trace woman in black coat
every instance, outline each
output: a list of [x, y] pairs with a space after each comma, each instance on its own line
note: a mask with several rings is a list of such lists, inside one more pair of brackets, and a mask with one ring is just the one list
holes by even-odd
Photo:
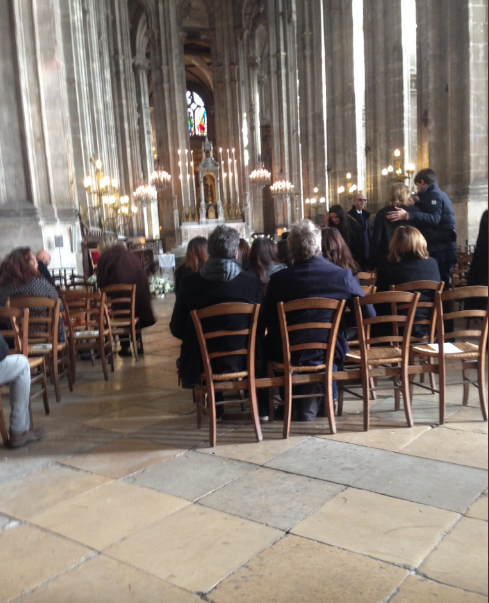
[[326, 216], [326, 226], [332, 228], [338, 229], [351, 253], [355, 261], [359, 266], [363, 266], [365, 262], [365, 243], [363, 231], [357, 221], [352, 217], [339, 205], [333, 205], [329, 211], [329, 215]]
[[[420, 231], [411, 226], [400, 226], [396, 230], [390, 244], [388, 261], [379, 268], [376, 283], [378, 292], [389, 291], [391, 285], [397, 285], [417, 281], [429, 281], [440, 282], [440, 274], [437, 261], [429, 256], [426, 241]], [[429, 325], [414, 325], [412, 335], [416, 337], [423, 337], [429, 333]], [[414, 320], [429, 320], [431, 312], [430, 308], [418, 308]], [[421, 291], [420, 302], [434, 302], [434, 291], [430, 290]], [[377, 315], [391, 314], [390, 304], [383, 308], [377, 308]]]
[[[478, 237], [468, 275], [467, 286], [488, 286], [488, 258], [489, 254], [488, 243], [488, 210], [485, 210], [481, 219]], [[487, 301], [482, 298], [471, 298], [465, 306], [470, 309], [480, 309], [485, 310], [487, 306]]]
[[405, 184], [401, 183], [392, 184], [385, 206], [377, 212], [374, 222], [370, 245], [370, 268], [373, 270], [378, 269], [388, 261], [389, 246], [396, 229], [400, 226], [401, 222], [392, 222], [387, 217], [388, 213], [392, 211], [396, 208], [400, 208], [404, 209], [408, 206], [413, 204], [409, 189]]

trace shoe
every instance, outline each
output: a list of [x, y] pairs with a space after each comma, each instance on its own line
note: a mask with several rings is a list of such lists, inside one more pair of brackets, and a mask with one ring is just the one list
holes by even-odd
[[265, 416], [259, 416], [259, 419], [260, 423], [264, 423], [269, 422], [269, 416], [267, 415], [263, 415]]
[[118, 353], [119, 356], [122, 357], [132, 357], [132, 353], [129, 348], [122, 348]]
[[9, 444], [11, 448], [18, 448], [23, 446], [29, 443], [39, 441], [44, 437], [45, 433], [44, 428], [35, 428], [37, 429], [27, 431], [20, 433], [11, 433], [10, 435]]

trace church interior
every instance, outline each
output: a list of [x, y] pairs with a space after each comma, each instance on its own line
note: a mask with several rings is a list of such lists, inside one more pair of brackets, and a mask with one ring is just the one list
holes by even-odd
[[[318, 603], [483, 603], [488, 598], [487, 245], [488, 173], [488, 0], [0, 0], [0, 481], [0, 603], [21, 602]], [[290, 344], [285, 301], [329, 296], [308, 294], [294, 280], [299, 229], [319, 239], [318, 257], [350, 274], [356, 294], [338, 306], [321, 352], [326, 360], [311, 371], [292, 364], [296, 346]], [[258, 284], [256, 301], [235, 296], [212, 303], [257, 304], [248, 333], [246, 371], [218, 375], [209, 338], [230, 336], [230, 331], [205, 332], [205, 308], [196, 298], [177, 306], [215, 256]], [[420, 235], [438, 277], [381, 282], [399, 231], [409, 229]], [[271, 335], [267, 300], [278, 291], [279, 276], [255, 259], [261, 244], [272, 247], [270, 262], [292, 276], [276, 311], [283, 356], [260, 370], [254, 332]], [[362, 295], [401, 314], [392, 339], [370, 346], [372, 316], [362, 315]], [[27, 427], [15, 441], [19, 391], [1, 365], [19, 355], [28, 364]], [[191, 387], [185, 384], [183, 349], [190, 328], [202, 376]], [[382, 265], [373, 261], [376, 227], [386, 206], [405, 217], [381, 219], [389, 235]], [[350, 259], [344, 265], [325, 252], [325, 231], [337, 231]], [[301, 419], [292, 409], [312, 397], [304, 384], [321, 388], [315, 420]], [[422, 223], [419, 212], [437, 212], [451, 211], [450, 241], [440, 248], [444, 222]], [[21, 288], [26, 271], [44, 283], [44, 267], [54, 295]], [[343, 328], [348, 352], [340, 361], [328, 351]], [[429, 312], [428, 329], [416, 339], [413, 329], [422, 306]], [[342, 231], [342, 215], [347, 223], [360, 220], [361, 251], [355, 254], [352, 224]], [[110, 280], [120, 248], [124, 248], [119, 273], [140, 275]], [[150, 318], [137, 313], [139, 291], [146, 292]], [[188, 314], [184, 336], [174, 327], [177, 310]], [[216, 409], [231, 390], [239, 394], [220, 416]], [[231, 255], [217, 255], [217, 232], [231, 248]], [[420, 283], [437, 280], [428, 303]], [[391, 202], [393, 189], [407, 194], [406, 204]], [[33, 298], [50, 296], [43, 315]], [[438, 193], [419, 210], [433, 186]], [[205, 246], [204, 260], [195, 249], [196, 241]], [[130, 310], [118, 317], [123, 297]], [[408, 280], [419, 282], [415, 289], [401, 288]], [[282, 242], [292, 257], [277, 253]], [[346, 337], [348, 319], [355, 330]]]

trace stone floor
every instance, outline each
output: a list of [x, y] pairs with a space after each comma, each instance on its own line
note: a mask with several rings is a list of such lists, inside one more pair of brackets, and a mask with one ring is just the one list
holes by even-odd
[[26, 603], [163, 603], [262, 603], [349, 603], [482, 602], [487, 600], [487, 540], [488, 534], [487, 473], [487, 423], [482, 422], [475, 388], [468, 407], [460, 407], [461, 391], [456, 385], [450, 388], [447, 425], [437, 428], [437, 404], [434, 396], [414, 395], [415, 428], [405, 428], [403, 413], [393, 412], [393, 397], [382, 396], [372, 405], [372, 430], [363, 433], [360, 402], [348, 400], [335, 437], [330, 435], [324, 418], [308, 424], [293, 423], [289, 440], [281, 440], [281, 423], [263, 425], [264, 441], [256, 444], [247, 413], [238, 409], [219, 425], [218, 447], [209, 449], [207, 429], [197, 430], [190, 392], [179, 390], [174, 368], [179, 346], [167, 329], [174, 299], [171, 295], [157, 304], [159, 322], [145, 333], [146, 356], [138, 362], [117, 358], [115, 373], [104, 383], [100, 366], [80, 362], [75, 390], [71, 395], [65, 386], [60, 405], [51, 394], [51, 414], [47, 417], [38, 403], [34, 409], [36, 425], [44, 425], [48, 436], [41, 442], [20, 450], [0, 449], [0, 603], [20, 600]]

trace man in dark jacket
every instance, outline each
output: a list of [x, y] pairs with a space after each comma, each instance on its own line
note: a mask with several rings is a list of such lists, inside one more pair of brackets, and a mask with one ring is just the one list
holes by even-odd
[[[273, 361], [282, 362], [282, 341], [277, 306], [277, 302], [287, 302], [299, 299], [317, 297], [344, 300], [352, 312], [345, 316], [338, 333], [334, 361], [336, 365], [343, 362], [349, 349], [345, 333], [347, 326], [347, 319], [354, 327], [355, 321], [353, 301], [355, 297], [363, 297], [364, 293], [353, 277], [351, 271], [327, 262], [323, 257], [321, 251], [321, 233], [310, 220], [303, 220], [292, 227], [288, 242], [293, 263], [291, 267], [276, 273], [271, 277], [267, 290], [265, 305], [265, 324], [268, 330], [265, 340], [265, 350], [268, 358]], [[290, 332], [291, 345], [310, 342], [328, 342], [329, 331], [324, 329], [307, 331]], [[324, 351], [316, 349], [292, 353], [292, 362], [294, 366], [323, 364], [324, 359]], [[331, 322], [333, 315], [331, 310], [295, 312], [292, 322]], [[305, 398], [300, 405], [299, 416], [300, 420], [314, 420], [319, 410], [321, 398]], [[368, 305], [363, 307], [364, 318], [375, 317], [375, 309]], [[309, 391], [297, 391], [297, 393], [320, 393], [319, 388], [314, 389], [316, 384], [311, 384]]]
[[[181, 353], [178, 364], [183, 387], [191, 388], [200, 381], [202, 370], [200, 352], [197, 338], [190, 312], [196, 309], [200, 309], [217, 304], [233, 302], [255, 304], [262, 304], [263, 292], [261, 283], [258, 279], [243, 272], [238, 261], [239, 234], [235, 229], [222, 224], [216, 228], [210, 236], [208, 242], [209, 258], [200, 271], [189, 275], [183, 280], [176, 300], [170, 324], [171, 333], [177, 338], [182, 340]], [[248, 328], [250, 318], [245, 315], [235, 315], [207, 319], [203, 324], [204, 331], [227, 330], [240, 330]], [[246, 355], [229, 355], [212, 360], [213, 371], [217, 373], [231, 373], [246, 370]], [[210, 352], [234, 351], [246, 347], [247, 336], [237, 336], [233, 338], [218, 338], [209, 340], [208, 344]]]
[[441, 278], [445, 284], [445, 291], [450, 288], [452, 271], [457, 259], [456, 225], [452, 203], [446, 194], [438, 187], [436, 174], [432, 169], [428, 168], [422, 170], [416, 174], [415, 181], [418, 191], [419, 202], [405, 209], [399, 208], [389, 213], [387, 218], [394, 222], [408, 219], [409, 224], [419, 229], [427, 241], [430, 256], [437, 260]]
[[357, 221], [362, 231], [364, 240], [364, 264], [361, 269], [368, 270], [370, 261], [370, 240], [371, 236], [370, 225], [370, 212], [368, 212], [364, 209], [367, 202], [365, 194], [361, 192], [358, 192], [353, 201], [353, 208], [347, 213]]
[[10, 446], [16, 448], [41, 439], [44, 435], [44, 430], [41, 428], [31, 430], [30, 426], [29, 407], [29, 401], [31, 378], [29, 363], [28, 359], [23, 355], [15, 354], [9, 355], [9, 349], [4, 337], [0, 333], [0, 386], [6, 384], [10, 384], [10, 403], [11, 407], [10, 422], [10, 438], [9, 442]]

